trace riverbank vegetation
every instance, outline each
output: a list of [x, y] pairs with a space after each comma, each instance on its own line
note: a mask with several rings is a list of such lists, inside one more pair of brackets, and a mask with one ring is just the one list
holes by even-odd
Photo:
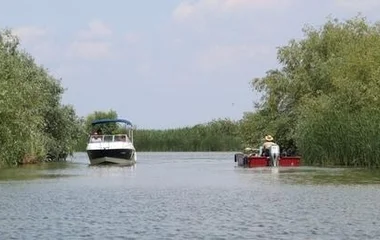
[[264, 78], [257, 78], [252, 81], [252, 87], [263, 95], [262, 101], [257, 104], [255, 112], [245, 114], [241, 123], [241, 133], [244, 141], [251, 144], [258, 144], [262, 136], [269, 133], [275, 136], [277, 141], [285, 148], [295, 148], [302, 156], [305, 164], [326, 166], [330, 165], [351, 166], [380, 167], [380, 126], [378, 122], [380, 118], [380, 24], [368, 22], [365, 18], [358, 16], [343, 22], [335, 19], [329, 19], [320, 29], [309, 26], [304, 28], [304, 38], [300, 40], [292, 40], [285, 46], [280, 47], [278, 51], [278, 59], [282, 66], [278, 69], [269, 70]]
[[[135, 129], [134, 134], [134, 144], [138, 151], [223, 151], [236, 151], [241, 149], [242, 145], [241, 139], [239, 136], [239, 122], [227, 119], [218, 119], [204, 124], [200, 124], [190, 127], [186, 127], [174, 129], [154, 130], [156, 129]], [[109, 118], [113, 119], [118, 118], [117, 112], [113, 110], [109, 110], [108, 112], [97, 111], [88, 115], [82, 123], [82, 127], [84, 130], [80, 141], [77, 146], [77, 151], [85, 151], [86, 145], [91, 130], [91, 122], [96, 119]], [[102, 132], [109, 132], [111, 131], [103, 128]]]
[[204, 124], [200, 124], [190, 127], [162, 130], [137, 129], [135, 135], [135, 145], [137, 149], [144, 151], [236, 151], [241, 149], [242, 143], [238, 133], [239, 129], [238, 122], [227, 119], [218, 119]]
[[61, 104], [61, 97], [64, 91], [59, 81], [49, 74], [46, 69], [38, 65], [30, 55], [19, 48], [19, 39], [11, 33], [11, 30], [0, 30], [0, 143], [0, 166], [37, 162], [47, 160], [56, 161], [63, 160], [74, 151], [80, 130], [79, 119], [76, 115], [72, 106]]

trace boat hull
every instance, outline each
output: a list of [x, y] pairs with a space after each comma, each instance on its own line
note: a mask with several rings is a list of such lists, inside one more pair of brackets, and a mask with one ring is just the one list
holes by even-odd
[[135, 150], [131, 149], [95, 149], [93, 150], [87, 150], [87, 154], [89, 158], [90, 162], [90, 165], [115, 164], [120, 165], [132, 165], [136, 163], [135, 152]]
[[[269, 157], [261, 156], [248, 156], [244, 154], [240, 153], [236, 153], [238, 154], [235, 154], [235, 162], [236, 162], [238, 166], [243, 167], [251, 168], [260, 167], [269, 167], [271, 166]], [[278, 166], [281, 167], [296, 167], [300, 166], [301, 157], [297, 156], [288, 156], [284, 157], [280, 157]]]

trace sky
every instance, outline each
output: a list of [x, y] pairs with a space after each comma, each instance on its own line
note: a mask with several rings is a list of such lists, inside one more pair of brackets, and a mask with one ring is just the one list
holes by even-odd
[[21, 47], [33, 56], [38, 64], [42, 65], [61, 82], [66, 89], [62, 99], [63, 104], [72, 104], [79, 116], [85, 116], [95, 111], [115, 110], [121, 118], [126, 118], [139, 128], [162, 129], [190, 126], [220, 118], [240, 120], [245, 112], [253, 111], [253, 102], [259, 99], [259, 95], [251, 89], [250, 82], [254, 77], [263, 77], [268, 70], [279, 67], [276, 56], [277, 47], [286, 45], [291, 39], [299, 39], [303, 37], [302, 29], [306, 24], [318, 27], [324, 24], [329, 16], [343, 20], [356, 16], [359, 12], [373, 22], [378, 20], [375, 14], [380, 11], [380, 1], [376, 0], [194, 0], [190, 1], [178, 0], [115, 0], [111, 1], [89, 0], [76, 1], [72, 0], [59, 1], [47, 0], [0, 0], [1, 11], [0, 18], [0, 29], [9, 28], [21, 39]]

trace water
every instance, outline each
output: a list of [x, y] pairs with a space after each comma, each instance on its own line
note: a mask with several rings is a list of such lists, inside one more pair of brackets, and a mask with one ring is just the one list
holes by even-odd
[[14, 169], [0, 170], [0, 239], [254, 239], [346, 239], [380, 239], [380, 193], [379, 176], [366, 178], [371, 180], [370, 184], [356, 184], [360, 178], [352, 178], [353, 174], [343, 174], [341, 169], [315, 169], [311, 168], [281, 169], [278, 173], [272, 172], [268, 169], [248, 169], [236, 168], [233, 161], [233, 153], [139, 153], [136, 167], [90, 167], [85, 153], [78, 153], [72, 160], [66, 163], [37, 165]]

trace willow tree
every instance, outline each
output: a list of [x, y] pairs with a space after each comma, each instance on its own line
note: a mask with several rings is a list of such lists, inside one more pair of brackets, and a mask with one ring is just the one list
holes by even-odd
[[[358, 16], [342, 22], [336, 19], [329, 19], [324, 25], [319, 28], [308, 26], [303, 29], [304, 38], [300, 40], [291, 40], [288, 45], [278, 48], [278, 59], [282, 66], [278, 69], [269, 71], [265, 77], [252, 80], [252, 84], [255, 90], [263, 94], [263, 98], [253, 115], [257, 119], [261, 119], [265, 124], [251, 123], [251, 131], [267, 131], [265, 125], [272, 126], [270, 130], [282, 144], [295, 143], [306, 163], [322, 165], [371, 166], [378, 166], [380, 128], [376, 121], [380, 116], [380, 99], [378, 95], [380, 88], [380, 23], [371, 24], [364, 18]], [[249, 125], [251, 116], [246, 116], [243, 120], [244, 125]]]
[[78, 131], [77, 117], [72, 107], [60, 104], [61, 95], [63, 91], [59, 81], [54, 78], [41, 66], [37, 65], [32, 57], [24, 51], [19, 49], [19, 41], [17, 37], [13, 35], [10, 30], [2, 30], [0, 34], [0, 140], [0, 165], [16, 165], [21, 163], [42, 161], [48, 158], [51, 160], [58, 160], [65, 159], [67, 155], [72, 153], [73, 147], [77, 138], [76, 132]]
[[[118, 117], [118, 116], [117, 112], [111, 109], [112, 110], [106, 111], [95, 111], [87, 116], [84, 123], [85, 125], [85, 130], [87, 133], [88, 134], [92, 130], [92, 126], [91, 124], [94, 120], [105, 119], [117, 119]], [[114, 124], [109, 124], [106, 126], [102, 128], [104, 128], [108, 130], [104, 130], [109, 134], [113, 132], [116, 128], [116, 125]]]

